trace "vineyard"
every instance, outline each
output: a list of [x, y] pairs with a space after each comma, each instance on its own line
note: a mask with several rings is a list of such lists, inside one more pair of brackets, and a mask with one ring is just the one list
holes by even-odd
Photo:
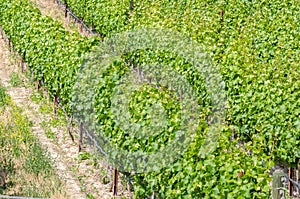
[[[62, 23], [44, 14], [29, 0], [0, 0], [0, 23], [2, 38], [7, 38], [11, 51], [17, 53], [28, 67], [39, 88], [44, 87], [52, 101], [63, 108], [68, 117], [73, 118], [77, 113], [74, 108], [74, 100], [87, 106], [86, 92], [87, 86], [78, 91], [76, 87], [83, 69], [92, 68], [94, 62], [87, 59], [91, 52], [104, 52], [104, 46], [116, 41], [109, 39], [127, 32], [141, 30], [164, 29], [175, 32], [194, 41], [209, 56], [224, 84], [224, 92], [226, 99], [224, 110], [226, 116], [219, 129], [216, 147], [205, 154], [200, 150], [212, 127], [211, 115], [214, 111], [212, 94], [206, 84], [205, 77], [193, 68], [193, 63], [186, 56], [162, 49], [136, 49], [130, 52], [121, 53], [118, 59], [102, 67], [100, 71], [88, 71], [81, 80], [87, 85], [92, 78], [98, 76], [100, 80], [95, 85], [92, 98], [96, 101], [87, 110], [93, 109], [95, 115], [98, 131], [94, 133], [96, 138], [107, 138], [111, 145], [99, 141], [100, 148], [114, 158], [125, 159], [119, 154], [114, 154], [113, 147], [133, 153], [153, 153], [162, 149], [176, 137], [175, 132], [180, 130], [180, 118], [183, 113], [180, 109], [184, 93], [176, 97], [172, 91], [159, 86], [154, 86], [149, 80], [131, 94], [127, 103], [131, 122], [140, 124], [140, 128], [147, 128], [151, 121], [147, 107], [159, 103], [167, 114], [167, 126], [147, 137], [128, 136], [128, 132], [123, 130], [114, 119], [113, 103], [117, 103], [113, 99], [114, 90], [125, 75], [132, 69], [139, 71], [141, 66], [151, 63], [159, 63], [170, 67], [194, 89], [196, 105], [201, 105], [197, 113], [197, 128], [192, 132], [193, 138], [182, 154], [171, 164], [160, 169], [147, 172], [132, 172], [122, 171], [117, 162], [109, 162], [127, 178], [134, 198], [273, 198], [272, 177], [275, 168], [282, 168], [288, 176], [287, 195], [299, 197], [298, 169], [300, 154], [300, 26], [300, 3], [295, 0], [244, 1], [236, 0], [223, 1], [219, 0], [143, 1], [123, 0], [125, 1], [91, 0], [78, 1], [70, 0], [59, 1], [66, 13], [71, 12], [92, 34], [88, 36], [66, 30]], [[83, 120], [78, 122], [88, 129], [89, 123]], [[81, 108], [75, 107], [80, 114], [85, 111]]]

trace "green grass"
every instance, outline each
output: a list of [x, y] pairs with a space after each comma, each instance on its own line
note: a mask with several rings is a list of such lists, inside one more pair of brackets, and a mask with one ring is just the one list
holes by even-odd
[[9, 99], [6, 93], [5, 94], [5, 90], [0, 84], [0, 108], [4, 108], [7, 104], [9, 100]]
[[[39, 111], [44, 114], [53, 114], [53, 103], [48, 100], [50, 99], [38, 93], [32, 93], [30, 96], [30, 100], [35, 103], [39, 104]], [[51, 118], [50, 123], [52, 127], [66, 126], [68, 123], [68, 122], [64, 113], [62, 109], [58, 107], [57, 112], [57, 117]]]
[[79, 153], [78, 156], [78, 161], [80, 162], [84, 160], [87, 160], [92, 158], [92, 156], [89, 152], [85, 151], [83, 151]]
[[68, 122], [65, 118], [65, 117], [59, 115], [59, 117], [57, 118], [53, 118], [50, 120], [50, 124], [52, 127], [67, 126], [68, 124]]
[[37, 93], [32, 93], [30, 96], [30, 100], [33, 102], [37, 103], [42, 102], [43, 98], [43, 96]]
[[24, 86], [24, 83], [20, 77], [18, 73], [14, 72], [12, 74], [11, 72], [9, 83], [14, 87], [19, 87]]
[[56, 140], [56, 138], [57, 138], [55, 133], [49, 128], [45, 130], [45, 134], [47, 138], [54, 140]]
[[52, 107], [51, 107], [47, 104], [41, 104], [39, 110], [41, 113], [45, 114], [49, 114], [53, 113], [53, 111]]
[[9, 97], [5, 94], [5, 90], [0, 86], [0, 106], [2, 107], [0, 110], [0, 187], [0, 195], [14, 195], [30, 197], [44, 197], [65, 198], [66, 195], [63, 189], [63, 184], [58, 177], [55, 172], [48, 154], [44, 151], [38, 141], [31, 132], [31, 128], [32, 124], [27, 117], [22, 114], [22, 110], [10, 102]]

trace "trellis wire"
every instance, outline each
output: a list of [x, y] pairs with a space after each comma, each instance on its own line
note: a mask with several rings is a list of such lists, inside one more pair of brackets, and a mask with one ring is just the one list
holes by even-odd
[[57, 2], [58, 5], [64, 7], [65, 10], [78, 22], [83, 26], [86, 30], [87, 31], [92, 35], [96, 35], [85, 23], [70, 10], [65, 3], [60, 0], [55, 0], [53, 1]]
[[[288, 181], [292, 183], [292, 186], [297, 188], [296, 191], [296, 192], [299, 197], [300, 184], [296, 181], [295, 181], [286, 174], [285, 173], [285, 177], [286, 177]], [[292, 194], [290, 190], [289, 193], [290, 191], [290, 196], [292, 196], [293, 192]]]
[[[90, 134], [88, 130], [83, 126], [83, 129], [85, 134], [90, 141], [93, 142], [94, 146], [98, 149], [99, 152], [107, 158], [109, 158], [109, 156], [105, 151], [99, 144], [97, 140], [94, 135]], [[65, 110], [64, 106], [62, 106], [59, 102], [58, 104], [59, 108], [63, 111], [64, 115], [67, 120], [71, 118], [70, 117], [66, 110]], [[130, 185], [133, 185], [133, 183], [132, 179], [131, 179], [127, 176], [125, 176], [125, 177], [127, 181]], [[73, 121], [77, 123], [77, 124], [81, 124], [80, 123], [77, 119], [73, 118]], [[81, 133], [78, 131], [77, 131], [73, 131], [77, 134]]]

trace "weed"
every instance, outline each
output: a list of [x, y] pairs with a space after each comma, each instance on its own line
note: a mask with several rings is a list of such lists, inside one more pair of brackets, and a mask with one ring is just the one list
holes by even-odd
[[52, 132], [50, 128], [49, 128], [45, 130], [45, 134], [47, 138], [55, 140], [57, 138], [55, 133], [53, 131]]
[[50, 125], [53, 127], [66, 126], [67, 124], [67, 122], [64, 118], [60, 117], [58, 118], [52, 118], [50, 121]]
[[87, 199], [94, 199], [94, 196], [92, 194], [88, 193], [89, 194], [86, 194]]
[[9, 83], [14, 87], [19, 87], [24, 85], [24, 83], [19, 76], [19, 74], [15, 72], [13, 72], [12, 74], [11, 72]]
[[0, 107], [5, 107], [3, 106], [7, 105], [8, 101], [8, 96], [5, 92], [5, 90], [0, 84]]
[[54, 111], [53, 110], [49, 105], [45, 103], [46, 104], [41, 104], [39, 108], [39, 111], [44, 114], [50, 114]]
[[42, 101], [43, 99], [42, 95], [41, 95], [38, 93], [33, 93], [30, 95], [30, 99], [33, 103], [34, 102], [38, 103]]
[[92, 156], [91, 154], [85, 151], [83, 151], [79, 153], [78, 156], [78, 160], [81, 161], [90, 159]]
[[[29, 197], [40, 197], [63, 196], [67, 195], [63, 191], [63, 184], [53, 170], [49, 155], [44, 151], [34, 136], [31, 132], [32, 123], [22, 114], [22, 110], [11, 103], [9, 103], [5, 112], [0, 112], [0, 163], [0, 195], [6, 194], [15, 195], [21, 195]], [[0, 97], [2, 103], [6, 95], [4, 89], [0, 88]]]

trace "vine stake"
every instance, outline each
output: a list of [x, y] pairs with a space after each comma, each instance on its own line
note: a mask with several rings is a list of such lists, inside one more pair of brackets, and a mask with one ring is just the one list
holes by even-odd
[[82, 145], [83, 133], [83, 124], [81, 121], [80, 126], [79, 136], [78, 145], [78, 150], [80, 153], [82, 149]]
[[57, 95], [55, 95], [53, 100], [54, 108], [54, 115], [57, 116], [57, 104], [58, 102]]
[[116, 196], [117, 194], [117, 190], [118, 192], [117, 188], [118, 184], [118, 172], [117, 168], [114, 169], [114, 173], [113, 188], [113, 196]]
[[74, 137], [71, 130], [71, 126], [73, 121], [73, 117], [71, 116], [68, 123], [68, 129], [67, 127], [68, 131], [68, 132], [73, 142], [74, 142]]

